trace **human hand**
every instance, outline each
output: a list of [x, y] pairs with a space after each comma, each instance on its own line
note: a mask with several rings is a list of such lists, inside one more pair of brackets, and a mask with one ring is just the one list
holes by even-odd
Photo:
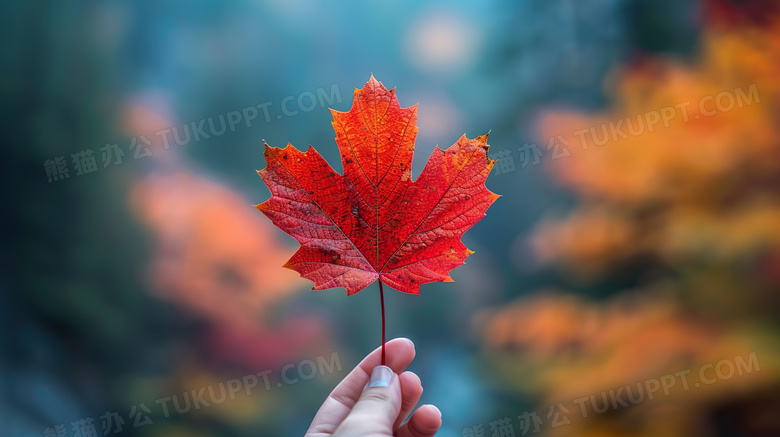
[[374, 350], [333, 390], [317, 413], [305, 437], [429, 437], [435, 435], [441, 425], [441, 413], [434, 405], [424, 405], [412, 413], [408, 421], [403, 422], [413, 410], [420, 398], [423, 391], [420, 379], [413, 372], [404, 371], [415, 357], [414, 344], [407, 338], [397, 338], [386, 343], [387, 366], [380, 366], [381, 356], [381, 348]]

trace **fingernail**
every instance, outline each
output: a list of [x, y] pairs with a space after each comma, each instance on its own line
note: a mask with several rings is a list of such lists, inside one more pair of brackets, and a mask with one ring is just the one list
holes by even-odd
[[391, 380], [393, 375], [393, 370], [386, 366], [381, 365], [374, 368], [371, 374], [368, 387], [385, 387], [389, 386]]

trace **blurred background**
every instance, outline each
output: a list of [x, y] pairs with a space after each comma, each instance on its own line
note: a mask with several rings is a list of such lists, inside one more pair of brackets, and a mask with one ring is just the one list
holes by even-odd
[[780, 71], [780, 9], [774, 1], [691, 0], [351, 1], [48, 1], [4, 1], [0, 7], [0, 87], [4, 150], [3, 273], [0, 282], [0, 422], [2, 435], [48, 437], [145, 436], [302, 436], [327, 393], [380, 341], [379, 298], [374, 285], [348, 299], [342, 289], [310, 292], [311, 283], [282, 268], [296, 244], [252, 207], [270, 196], [255, 170], [263, 168], [262, 139], [274, 146], [314, 147], [340, 171], [329, 107], [345, 112], [371, 72], [389, 88], [395, 86], [402, 107], [419, 103], [419, 129], [413, 172], [417, 176], [433, 148], [490, 131], [491, 156], [499, 160], [486, 185], [502, 196], [463, 239], [476, 253], [451, 274], [456, 282], [425, 285], [420, 296], [387, 293], [388, 336], [414, 339], [418, 355], [412, 367], [426, 387], [422, 402], [437, 404], [443, 413], [442, 436], [599, 435], [780, 436]]

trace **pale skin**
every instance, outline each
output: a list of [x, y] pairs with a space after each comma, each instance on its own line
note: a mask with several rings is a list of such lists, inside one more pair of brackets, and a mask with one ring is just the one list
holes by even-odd
[[304, 437], [430, 437], [435, 435], [442, 423], [440, 410], [432, 405], [423, 405], [414, 411], [423, 391], [419, 377], [411, 371], [405, 371], [415, 357], [415, 346], [409, 339], [399, 338], [386, 342], [386, 365], [394, 372], [388, 387], [367, 387], [372, 370], [381, 364], [381, 348], [374, 350], [332, 391], [319, 410]]

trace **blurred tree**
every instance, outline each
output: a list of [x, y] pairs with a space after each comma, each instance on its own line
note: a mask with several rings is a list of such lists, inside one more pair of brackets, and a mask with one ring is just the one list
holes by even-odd
[[[780, 111], [780, 16], [750, 13], [753, 6], [709, 1], [699, 55], [691, 62], [644, 54], [615, 72], [606, 84], [612, 100], [610, 109], [594, 116], [553, 110], [540, 118], [540, 138], [564, 137], [570, 145], [571, 157], [547, 162], [553, 179], [576, 194], [579, 203], [566, 218], [543, 218], [531, 241], [538, 259], [559, 266], [575, 286], [597, 289], [616, 282], [634, 284], [602, 302], [555, 294], [528, 298], [511, 307], [485, 312], [478, 319], [492, 361], [517, 392], [536, 396], [540, 407], [562, 403], [570, 413], [571, 425], [557, 427], [545, 422], [550, 435], [773, 435], [780, 432], [780, 422], [772, 413], [780, 408], [780, 166], [780, 127], [777, 122]], [[679, 383], [654, 399], [623, 405], [600, 395], [686, 370], [697, 376], [700, 369], [723, 360], [747, 360], [753, 352], [761, 371], [686, 389]], [[741, 10], [738, 22], [723, 20], [723, 10]]]

